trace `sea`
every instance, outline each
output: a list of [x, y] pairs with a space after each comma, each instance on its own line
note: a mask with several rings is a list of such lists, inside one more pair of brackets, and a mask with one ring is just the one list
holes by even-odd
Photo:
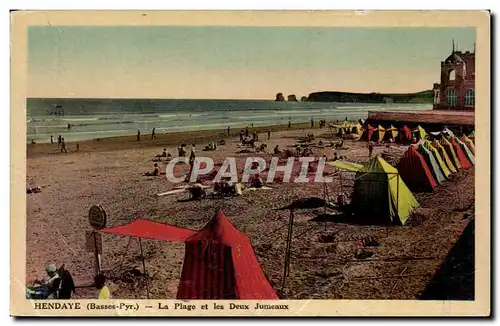
[[402, 104], [398, 103], [380, 104], [303, 102], [276, 102], [272, 100], [200, 100], [160, 99], [38, 99], [28, 98], [27, 103], [27, 142], [45, 143], [50, 141], [51, 134], [55, 139], [60, 135], [68, 142], [137, 134], [137, 129], [143, 134], [150, 134], [154, 127], [157, 134], [168, 132], [193, 131], [221, 129], [238, 129], [253, 125], [259, 127], [281, 124], [310, 122], [311, 118], [318, 122], [323, 119], [329, 121], [366, 119], [368, 111], [387, 110], [432, 110], [432, 103], [416, 104]]

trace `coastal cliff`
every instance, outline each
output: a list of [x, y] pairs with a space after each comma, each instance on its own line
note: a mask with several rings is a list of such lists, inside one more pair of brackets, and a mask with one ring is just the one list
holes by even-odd
[[432, 90], [427, 90], [422, 92], [414, 93], [388, 94], [378, 93], [360, 93], [338, 92], [331, 92], [329, 91], [310, 93], [307, 100], [313, 102], [324, 102], [371, 103], [433, 103], [433, 94]]

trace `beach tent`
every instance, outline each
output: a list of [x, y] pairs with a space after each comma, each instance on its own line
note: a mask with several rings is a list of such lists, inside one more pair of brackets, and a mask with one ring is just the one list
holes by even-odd
[[450, 138], [455, 136], [453, 132], [449, 129], [446, 127], [445, 127], [442, 132], [443, 135], [445, 135], [445, 137], [449, 139]]
[[468, 138], [471, 139], [475, 144], [475, 132], [474, 130], [469, 134]]
[[435, 148], [437, 149], [441, 157], [451, 173], [456, 173], [457, 171], [457, 169], [454, 164], [453, 164], [451, 159], [448, 155], [448, 154], [444, 148], [439, 142], [438, 140], [433, 140], [430, 144]]
[[375, 142], [382, 142], [384, 138], [385, 132], [385, 128], [384, 128], [380, 125], [378, 125], [375, 129], [372, 136], [371, 140]]
[[460, 148], [465, 156], [472, 165], [475, 165], [475, 156], [470, 150], [466, 143], [462, 142], [460, 139], [455, 137], [455, 138], [452, 139], [460, 146]]
[[185, 255], [181, 277], [176, 299], [184, 300], [199, 299], [207, 299], [275, 300], [279, 299], [275, 291], [267, 279], [261, 268], [248, 237], [243, 233], [237, 230], [220, 209], [213, 219], [201, 230], [186, 240]]
[[404, 225], [411, 214], [419, 205], [413, 195], [404, 182], [399, 174], [398, 170], [385, 161], [377, 154], [370, 162], [357, 171], [352, 198], [352, 206], [354, 215], [358, 218], [366, 219], [375, 224], [397, 224]]
[[422, 146], [424, 147], [432, 153], [437, 163], [440, 170], [445, 178], [449, 178], [451, 174], [451, 172], [444, 161], [439, 152], [435, 147], [431, 145], [431, 142], [426, 140], [427, 141], [422, 142]]
[[338, 161], [328, 162], [326, 164], [331, 166], [337, 168], [353, 172], [356, 172], [362, 168], [363, 166], [359, 164], [345, 161], [337, 160]]
[[419, 124], [416, 129], [413, 131], [416, 139], [419, 140], [425, 140], [427, 136], [427, 134], [424, 128], [422, 128]]
[[439, 184], [443, 183], [446, 179], [444, 174], [442, 172], [437, 161], [431, 151], [426, 148], [423, 143], [420, 143], [417, 148], [417, 150], [423, 157], [427, 165], [433, 176], [435, 181]]
[[459, 161], [462, 168], [467, 169], [472, 167], [474, 163], [470, 161], [464, 153], [459, 143], [457, 142], [455, 137], [452, 137], [449, 141], [456, 154], [456, 156]]
[[464, 134], [460, 139], [460, 140], [466, 144], [469, 149], [471, 153], [475, 155], [475, 146], [473, 141]]
[[456, 168], [457, 170], [462, 168], [462, 166], [452, 145], [449, 141], [444, 138], [442, 138], [439, 142], [443, 147], [448, 155], [453, 164]]
[[377, 129], [368, 124], [367, 124], [362, 133], [360, 140], [365, 141], [370, 141], [374, 132]]
[[362, 125], [358, 123], [356, 124], [352, 127], [351, 133], [355, 134], [362, 135], [363, 132]]
[[433, 191], [437, 184], [437, 183], [424, 158], [413, 146], [409, 146], [403, 157], [399, 161], [396, 167], [405, 183], [409, 189], [415, 192], [426, 191]]
[[410, 129], [405, 124], [400, 130], [398, 134], [399, 142], [406, 144], [411, 143], [412, 139], [412, 133]]
[[391, 125], [390, 128], [387, 129], [384, 136], [384, 140], [387, 141], [391, 139], [395, 142], [396, 142], [398, 134], [398, 129]]

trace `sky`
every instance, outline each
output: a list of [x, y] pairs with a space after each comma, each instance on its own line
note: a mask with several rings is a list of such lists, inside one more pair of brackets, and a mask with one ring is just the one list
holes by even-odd
[[440, 64], [452, 51], [452, 38], [458, 50], [473, 50], [475, 39], [475, 28], [421, 28], [285, 27], [209, 27], [189, 26], [185, 27], [155, 26], [100, 27], [74, 26], [69, 27], [31, 26], [28, 31], [28, 97], [87, 98], [154, 98], [203, 99], [274, 99], [276, 93], [294, 94], [299, 98], [317, 91], [373, 92], [392, 93], [416, 92], [431, 89], [434, 82], [439, 82]]

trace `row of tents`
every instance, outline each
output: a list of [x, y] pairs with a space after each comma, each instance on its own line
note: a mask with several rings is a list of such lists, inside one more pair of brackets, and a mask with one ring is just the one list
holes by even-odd
[[396, 168], [384, 160], [381, 156], [377, 155], [365, 165], [360, 165], [355, 163], [340, 161], [328, 162], [329, 165], [356, 173], [355, 178], [351, 204], [349, 210], [355, 218], [371, 224], [395, 224], [404, 225], [414, 211], [419, 205], [412, 192], [432, 190], [460, 169], [468, 169], [475, 164], [475, 151], [474, 142], [465, 136], [460, 139], [454, 137], [431, 141], [424, 140], [415, 145], [410, 146], [398, 163]]
[[[420, 125], [413, 129], [405, 125], [399, 128], [393, 126], [385, 127], [381, 125], [374, 126], [367, 124], [362, 120], [355, 123], [350, 123], [346, 121], [341, 124], [334, 125], [330, 124], [329, 126], [332, 133], [337, 136], [342, 137], [348, 134], [354, 134], [358, 136], [361, 141], [385, 142], [390, 141], [396, 143], [409, 144], [418, 141], [428, 139], [434, 139], [449, 138], [456, 135], [451, 130], [445, 127], [443, 130], [435, 132], [428, 132]], [[474, 131], [472, 131], [468, 136], [469, 139], [475, 139]]]

